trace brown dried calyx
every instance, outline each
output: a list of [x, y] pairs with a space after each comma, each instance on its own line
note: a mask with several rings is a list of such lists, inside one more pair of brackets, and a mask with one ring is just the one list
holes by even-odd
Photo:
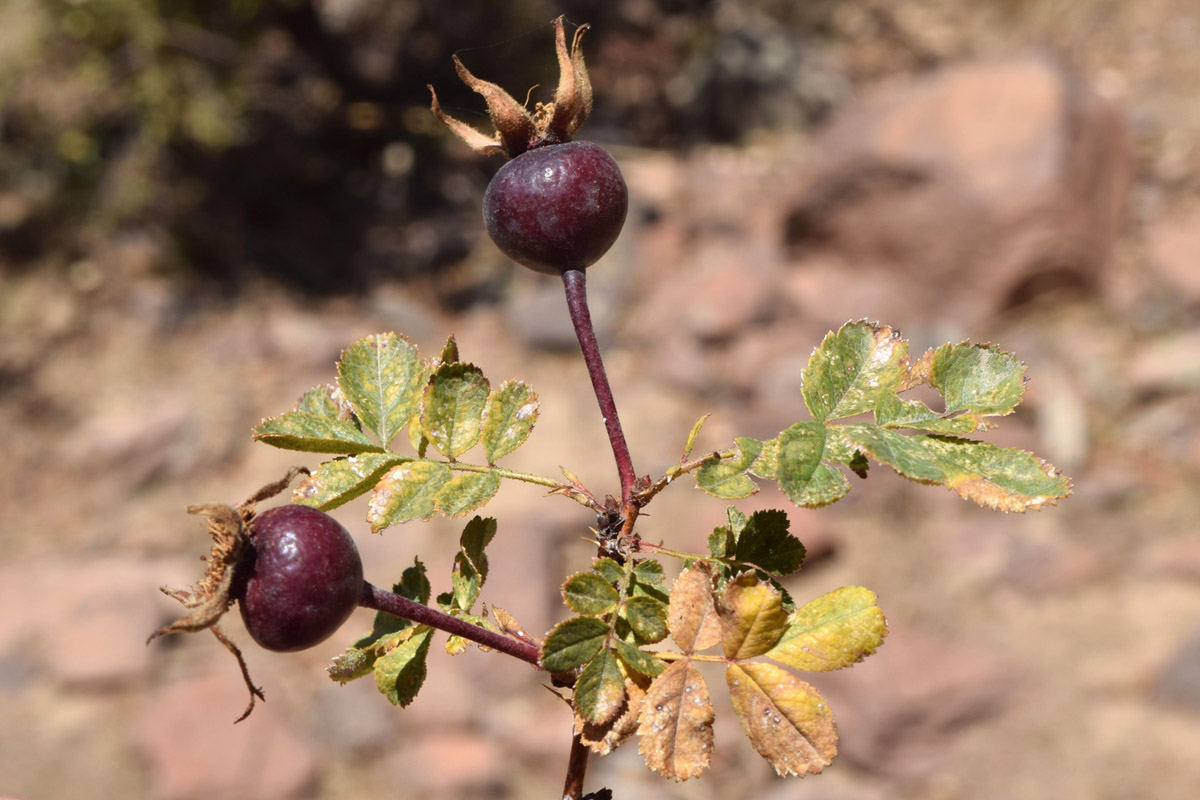
[[257, 698], [265, 700], [262, 690], [253, 684], [241, 650], [224, 633], [217, 624], [234, 602], [234, 586], [235, 568], [250, 548], [250, 525], [254, 518], [257, 503], [279, 494], [300, 474], [309, 475], [308, 469], [297, 467], [291, 469], [284, 478], [260, 489], [236, 508], [216, 503], [188, 506], [188, 513], [207, 517], [209, 532], [213, 539], [212, 551], [202, 559], [208, 564], [205, 574], [193, 588], [173, 589], [164, 585], [160, 590], [193, 611], [179, 619], [162, 627], [149, 637], [147, 644], [164, 635], [199, 632], [208, 629], [236, 659], [250, 695], [247, 707], [235, 723], [243, 720], [252, 712]]
[[537, 103], [532, 112], [496, 84], [476, 78], [457, 57], [453, 57], [458, 75], [470, 88], [483, 96], [496, 131], [494, 137], [489, 137], [470, 126], [445, 114], [441, 108], [432, 85], [428, 86], [432, 95], [432, 110], [436, 117], [475, 151], [485, 155], [502, 153], [511, 158], [537, 147], [567, 142], [586, 120], [592, 108], [592, 90], [584, 62], [580, 42], [589, 25], [580, 25], [575, 31], [570, 51], [567, 47], [563, 19], [561, 15], [554, 22], [560, 77], [554, 100], [549, 103]]

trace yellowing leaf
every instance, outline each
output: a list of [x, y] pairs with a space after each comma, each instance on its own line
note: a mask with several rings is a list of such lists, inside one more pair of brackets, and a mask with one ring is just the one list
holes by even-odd
[[469, 364], [444, 364], [436, 370], [425, 388], [420, 404], [420, 417], [423, 434], [437, 450], [451, 460], [455, 460], [480, 440], [483, 423], [483, 415], [489, 395], [489, 385], [481, 370]]
[[435, 498], [437, 510], [449, 517], [459, 516], [477, 509], [488, 502], [499, 491], [500, 479], [493, 470], [482, 473], [465, 473], [454, 477], [441, 486]]
[[945, 485], [965, 498], [994, 509], [1020, 512], [1052, 504], [1071, 493], [1070, 480], [1058, 472], [1053, 466], [1029, 453], [1015, 448], [1005, 448], [981, 441], [923, 434], [907, 435], [873, 425], [860, 423], [843, 426], [840, 434], [846, 442], [911, 480]]
[[803, 374], [802, 394], [805, 402], [815, 420], [822, 422], [849, 417], [872, 410], [880, 398], [895, 392], [900, 386], [907, 368], [908, 343], [893, 329], [864, 321], [849, 322], [836, 332], [828, 334], [811, 357]]
[[500, 388], [490, 393], [484, 413], [481, 435], [487, 462], [491, 464], [521, 446], [529, 436], [537, 420], [539, 409], [537, 393], [527, 384], [515, 380], [503, 383]]
[[729, 664], [726, 677], [733, 706], [746, 735], [758, 753], [769, 762], [780, 776], [801, 776], [809, 772], [818, 773], [831, 762], [837, 751], [838, 736], [831, 709], [813, 687], [784, 670], [769, 664], [757, 663]]
[[688, 658], [674, 663], [652, 682], [642, 702], [638, 728], [640, 740], [639, 750], [649, 768], [661, 775], [680, 781], [700, 775], [711, 762], [714, 711], [704, 680]]
[[758, 581], [754, 574], [750, 573], [728, 583], [724, 592], [722, 613], [723, 631], [722, 645], [727, 658], [734, 659], [748, 659], [765, 653], [777, 644], [786, 627], [787, 618], [782, 606], [782, 596], [769, 585]]
[[862, 587], [850, 586], [837, 589], [810, 602], [795, 612], [777, 645], [765, 654], [770, 658], [791, 667], [807, 671], [828, 671], [846, 667], [875, 652], [887, 633], [886, 621], [876, 602], [876, 594]]
[[443, 463], [431, 461], [411, 461], [399, 465], [389, 470], [378, 483], [368, 505], [367, 519], [375, 533], [391, 525], [415, 519], [427, 520], [435, 513], [437, 493], [451, 477], [450, 469]]
[[319, 468], [299, 483], [293, 491], [293, 502], [311, 506], [327, 511], [352, 500], [372, 489], [391, 467], [411, 459], [388, 453], [364, 453], [354, 456], [332, 459], [321, 464]]
[[342, 454], [354, 454], [368, 452], [381, 452], [383, 448], [371, 441], [353, 422], [302, 411], [289, 411], [277, 417], [264, 420], [254, 431], [255, 440], [283, 449], [307, 452]]
[[711, 647], [721, 641], [723, 628], [714, 603], [711, 565], [701, 560], [681, 572], [672, 585], [668, 610], [668, 627], [674, 640], [683, 652], [688, 654]]
[[385, 449], [394, 436], [416, 414], [424, 368], [416, 347], [403, 337], [392, 333], [368, 336], [355, 342], [343, 354], [338, 366], [340, 387], [366, 430], [374, 434]]

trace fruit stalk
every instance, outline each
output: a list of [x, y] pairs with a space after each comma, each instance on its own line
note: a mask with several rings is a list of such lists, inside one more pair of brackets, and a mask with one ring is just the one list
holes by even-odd
[[619, 473], [622, 505], [629, 506], [636, 475], [602, 359], [590, 315], [586, 294], [586, 275], [582, 269], [568, 269], [562, 273], [569, 312], [603, 418]]
[[488, 630], [402, 596], [375, 586], [364, 580], [360, 606], [386, 613], [435, 628], [520, 659], [540, 668], [540, 648], [535, 644]]

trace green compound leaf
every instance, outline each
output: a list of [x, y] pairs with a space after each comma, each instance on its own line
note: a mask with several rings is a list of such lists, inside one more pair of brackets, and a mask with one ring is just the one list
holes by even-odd
[[557, 624], [546, 637], [542, 652], [542, 666], [552, 673], [569, 671], [590, 661], [603, 649], [610, 630], [609, 623], [595, 617], [575, 617]]
[[845, 454], [836, 451], [829, 439], [829, 430], [821, 422], [807, 421], [794, 424], [780, 434], [777, 477], [781, 489], [797, 506], [811, 508], [827, 505], [843, 497], [849, 490], [849, 483], [840, 469], [825, 462], [830, 457]]
[[650, 644], [660, 641], [668, 635], [667, 617], [668, 607], [663, 601], [648, 595], [639, 595], [626, 599], [622, 615], [641, 644]]
[[265, 420], [253, 430], [255, 440], [283, 449], [306, 452], [340, 454], [357, 454], [367, 452], [382, 452], [383, 448], [371, 441], [353, 422], [302, 411], [289, 411], [280, 416]]
[[944, 345], [934, 350], [930, 362], [929, 379], [931, 384], [941, 392], [945, 400], [945, 413], [950, 414], [964, 411], [988, 415], [1007, 415], [1020, 403], [1024, 392], [1026, 367], [1011, 354], [992, 345], [976, 345], [965, 343]]
[[478, 368], [468, 364], [445, 364], [433, 373], [421, 399], [420, 410], [422, 432], [439, 452], [454, 461], [480, 440], [483, 414], [489, 395], [489, 383]]
[[443, 485], [451, 479], [451, 471], [444, 463], [422, 460], [416, 460], [403, 463], [390, 469], [378, 483], [368, 503], [367, 521], [371, 524], [373, 533], [392, 525], [416, 519], [429, 520], [437, 509], [437, 495]]
[[448, 517], [458, 516], [474, 511], [491, 500], [500, 487], [500, 478], [493, 470], [482, 473], [465, 473], [457, 476], [446, 482], [438, 491], [436, 497], [436, 509]]
[[853, 446], [907, 478], [921, 482], [945, 485], [964, 498], [993, 509], [1021, 512], [1052, 504], [1071, 493], [1070, 480], [1045, 461], [1025, 451], [1013, 448], [1004, 448], [980, 441], [924, 434], [906, 435], [867, 424], [846, 425], [841, 431], [842, 437]]
[[821, 422], [845, 418], [873, 410], [879, 399], [893, 393], [902, 386], [907, 368], [908, 343], [893, 329], [864, 321], [849, 322], [836, 332], [828, 334], [812, 355], [803, 374], [803, 398], [814, 419]]
[[409, 705], [416, 696], [427, 675], [426, 659], [433, 630], [425, 625], [412, 629], [412, 634], [398, 644], [375, 662], [374, 671], [377, 686], [392, 704], [403, 707]]
[[483, 417], [481, 436], [486, 460], [490, 465], [520, 447], [531, 433], [537, 420], [540, 406], [536, 392], [527, 384], [517, 381], [508, 381], [489, 394]]
[[769, 762], [780, 776], [800, 776], [810, 772], [817, 773], [830, 764], [837, 751], [838, 736], [831, 709], [818, 692], [810, 685], [782, 669], [766, 663], [741, 663], [728, 665], [726, 679], [734, 710], [742, 725], [745, 734], [760, 755]]
[[464, 612], [470, 612], [478, 597], [479, 592], [487, 577], [489, 564], [485, 549], [495, 536], [497, 529], [496, 519], [476, 516], [465, 527], [461, 536], [459, 553], [455, 556], [452, 577], [452, 599], [454, 607]]
[[602, 724], [612, 719], [622, 708], [626, 696], [623, 676], [615, 655], [612, 650], [606, 649], [586, 665], [580, 673], [574, 689], [574, 706], [577, 716], [595, 724]]
[[735, 660], [749, 659], [767, 652], [775, 647], [787, 626], [787, 616], [783, 610], [782, 595], [767, 584], [759, 581], [751, 572], [729, 582], [725, 588], [721, 618], [723, 630], [722, 647], [727, 658]]
[[581, 615], [596, 616], [606, 614], [615, 608], [620, 598], [616, 590], [609, 581], [596, 572], [586, 572], [576, 574], [567, 579], [562, 588], [562, 594], [565, 602], [572, 610]]
[[321, 464], [317, 470], [298, 484], [293, 492], [293, 502], [314, 507], [324, 511], [332, 509], [358, 497], [372, 489], [390, 468], [411, 459], [387, 453], [363, 453], [356, 456], [332, 459]]
[[799, 569], [806, 555], [805, 547], [798, 539], [789, 533], [790, 522], [786, 513], [780, 510], [761, 510], [753, 513], [745, 523], [731, 550], [727, 550], [727, 556], [736, 561], [754, 566], [772, 575], [783, 576], [792, 574]]
[[745, 474], [758, 456], [761, 449], [761, 442], [748, 437], [736, 437], [736, 453], [732, 458], [721, 460], [714, 458], [707, 461], [696, 473], [697, 487], [713, 496], [728, 499], [744, 498], [754, 494], [759, 490], [757, 485]]
[[775, 647], [766, 653], [767, 657], [793, 668], [808, 671], [828, 671], [844, 668], [875, 652], [887, 634], [887, 625], [883, 613], [876, 604], [876, 595], [865, 587], [849, 586], [837, 589], [810, 602], [791, 615], [786, 630]]
[[649, 677], [655, 677], [666, 668], [665, 662], [648, 652], [639, 649], [618, 639], [614, 640], [615, 649], [621, 660], [631, 669]]
[[424, 367], [416, 347], [405, 338], [392, 333], [368, 336], [355, 342], [344, 352], [338, 365], [339, 385], [365, 429], [372, 433], [384, 448], [416, 413], [421, 390]]

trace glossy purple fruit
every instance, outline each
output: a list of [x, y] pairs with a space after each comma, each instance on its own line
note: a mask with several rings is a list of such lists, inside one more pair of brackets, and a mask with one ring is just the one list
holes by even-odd
[[513, 260], [537, 272], [559, 276], [568, 269], [584, 269], [599, 259], [611, 246], [621, 231], [628, 209], [628, 190], [617, 163], [605, 150], [589, 142], [576, 141], [539, 147], [521, 154], [504, 165], [489, 184], [483, 200], [483, 215], [486, 228], [498, 247]]
[[234, 594], [238, 599], [245, 626], [256, 643], [269, 650], [285, 652], [301, 650], [314, 646], [331, 636], [359, 604], [363, 583], [362, 563], [354, 542], [343, 526], [327, 514], [308, 506], [289, 505], [269, 509], [256, 516], [250, 526], [251, 551], [236, 568]]

